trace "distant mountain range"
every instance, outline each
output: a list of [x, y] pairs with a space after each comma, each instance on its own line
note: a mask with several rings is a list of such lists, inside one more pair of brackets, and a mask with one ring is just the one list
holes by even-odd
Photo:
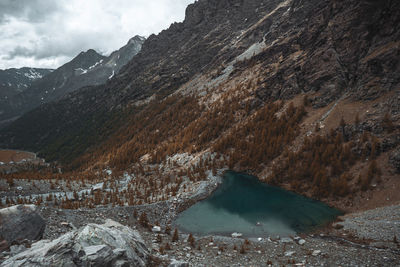
[[[54, 71], [50, 70], [41, 70], [24, 68], [19, 71], [14, 69], [6, 70], [0, 73], [1, 96], [0, 105], [0, 126], [2, 121], [9, 121], [42, 104], [59, 99], [69, 93], [86, 86], [97, 85], [101, 84], [112, 78], [126, 64], [140, 51], [145, 38], [139, 36], [135, 36], [124, 46], [107, 57], [99, 54], [95, 50], [91, 49], [78, 55], [72, 60]], [[8, 79], [7, 73], [14, 73], [20, 73], [20, 77], [25, 77], [26, 79], [19, 78], [14, 81]], [[3, 84], [6, 86], [16, 84], [9, 90], [3, 90]]]
[[24, 68], [13, 68], [4, 70], [0, 70], [0, 99], [6, 100], [11, 97], [18, 94], [23, 92], [35, 81], [42, 78], [53, 71], [52, 69], [48, 69], [34, 68], [22, 67]]

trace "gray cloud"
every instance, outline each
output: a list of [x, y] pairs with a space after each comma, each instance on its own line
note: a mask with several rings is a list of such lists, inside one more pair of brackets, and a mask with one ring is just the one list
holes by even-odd
[[110, 0], [0, 0], [0, 69], [26, 66], [55, 68], [65, 63], [81, 52], [92, 48], [98, 51], [107, 54], [121, 47], [132, 37], [137, 34], [147, 36], [153, 33], [157, 33], [166, 28], [173, 22], [183, 20], [186, 6], [195, 0]]
[[13, 59], [16, 57], [22, 56], [23, 57], [31, 57], [35, 55], [33, 51], [28, 48], [20, 46], [18, 46], [13, 49], [13, 50], [3, 57], [4, 59], [8, 60]]
[[45, 20], [51, 13], [56, 12], [62, 7], [59, 1], [37, 0], [0, 0], [0, 23], [1, 23], [10, 18], [17, 18], [25, 20], [32, 22], [40, 22]]

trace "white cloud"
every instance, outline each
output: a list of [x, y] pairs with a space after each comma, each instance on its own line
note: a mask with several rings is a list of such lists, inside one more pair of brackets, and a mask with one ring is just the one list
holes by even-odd
[[[0, 15], [0, 69], [27, 66], [56, 68], [70, 60], [80, 52], [92, 48], [101, 53], [108, 54], [126, 44], [129, 39], [135, 35], [148, 36], [153, 33], [157, 33], [166, 28], [173, 22], [183, 20], [186, 6], [195, 0], [116, 0], [112, 1], [106, 0], [24, 0], [19, 1], [7, 0], [2, 0]], [[16, 6], [17, 2], [21, 6]]]

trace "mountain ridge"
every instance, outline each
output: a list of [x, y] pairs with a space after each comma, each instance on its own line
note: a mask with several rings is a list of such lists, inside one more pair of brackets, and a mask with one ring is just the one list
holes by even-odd
[[26, 91], [19, 94], [10, 99], [4, 100], [2, 104], [3, 113], [0, 119], [6, 120], [12, 117], [19, 116], [27, 111], [45, 103], [57, 100], [67, 94], [85, 86], [101, 84], [109, 79], [116, 73], [135, 55], [140, 51], [144, 38], [136, 36], [129, 40], [127, 44], [107, 57], [99, 54], [93, 49], [81, 52], [69, 62], [57, 69], [49, 76], [37, 81], [33, 84]]
[[[257, 175], [261, 180], [318, 198], [344, 196], [350, 192], [348, 188], [360, 192], [379, 179], [377, 165], [385, 166], [384, 177], [390, 181], [395, 177], [394, 164], [385, 159], [397, 153], [400, 112], [398, 44], [400, 29], [399, 3], [391, 1], [281, 1], [225, 1], [201, 0], [187, 7], [185, 22], [172, 24], [169, 29], [148, 38], [139, 54], [104, 85], [89, 87], [70, 94], [59, 102], [44, 105], [22, 117], [0, 133], [4, 146], [16, 146], [40, 152], [49, 160], [58, 160], [74, 169], [95, 170], [99, 168], [134, 169], [141, 164], [164, 166], [168, 158], [186, 153], [194, 157], [206, 157], [204, 164], [209, 168], [226, 167], [236, 170], [247, 170]], [[202, 167], [186, 165], [181, 170], [196, 181], [204, 178]]]
[[0, 70], [0, 98], [3, 99], [6, 97], [8, 98], [14, 95], [22, 92], [28, 88], [32, 82], [43, 77], [53, 71], [53, 69], [37, 68], [24, 67], [20, 68], [12, 68], [8, 69]]

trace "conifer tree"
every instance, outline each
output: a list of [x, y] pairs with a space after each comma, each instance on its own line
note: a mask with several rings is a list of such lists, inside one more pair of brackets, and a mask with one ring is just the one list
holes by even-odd
[[175, 228], [172, 239], [172, 242], [176, 242], [180, 239], [179, 238], [178, 230]]

